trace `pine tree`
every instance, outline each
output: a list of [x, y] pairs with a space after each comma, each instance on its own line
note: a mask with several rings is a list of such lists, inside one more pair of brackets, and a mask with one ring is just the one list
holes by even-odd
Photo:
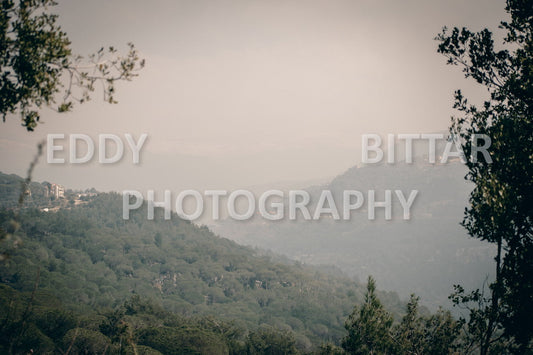
[[353, 311], [345, 323], [345, 327], [349, 334], [343, 339], [342, 346], [348, 354], [386, 354], [392, 346], [390, 332], [393, 321], [391, 314], [385, 310], [376, 294], [376, 285], [373, 278], [369, 275], [364, 303], [360, 306], [355, 306]]

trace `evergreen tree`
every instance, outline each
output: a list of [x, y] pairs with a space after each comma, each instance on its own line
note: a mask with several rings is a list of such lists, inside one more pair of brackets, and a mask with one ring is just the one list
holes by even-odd
[[401, 355], [433, 355], [454, 354], [457, 347], [458, 347], [457, 340], [461, 323], [455, 321], [449, 312], [439, 309], [436, 313], [429, 316], [422, 316], [419, 312], [419, 298], [412, 294], [406, 308], [406, 313], [399, 324], [395, 326], [393, 330], [394, 344], [394, 354]]
[[391, 314], [386, 311], [378, 298], [376, 294], [376, 285], [373, 278], [369, 275], [364, 303], [360, 306], [356, 306], [346, 322], [345, 327], [349, 334], [343, 339], [342, 346], [348, 354], [386, 354], [389, 350], [392, 344], [391, 342], [390, 331], [393, 321]]

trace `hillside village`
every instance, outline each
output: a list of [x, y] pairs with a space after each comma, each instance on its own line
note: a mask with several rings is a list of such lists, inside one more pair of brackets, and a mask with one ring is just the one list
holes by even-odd
[[[79, 205], [85, 204], [98, 195], [98, 193], [94, 188], [83, 191], [69, 189], [60, 184], [45, 181], [41, 183], [31, 182], [24, 193], [24, 207], [30, 207], [37, 208], [44, 212], [49, 212], [56, 211], [61, 208], [68, 208]], [[10, 209], [18, 208], [19, 204], [19, 196], [20, 187], [25, 180], [14, 174], [5, 174], [0, 172], [0, 192], [4, 194], [4, 198], [0, 202], [0, 207], [4, 207]]]

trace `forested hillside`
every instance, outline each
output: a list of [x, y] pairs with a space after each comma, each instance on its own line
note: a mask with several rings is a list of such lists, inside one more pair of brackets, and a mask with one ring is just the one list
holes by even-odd
[[[156, 312], [146, 316], [158, 318], [158, 337], [170, 336], [173, 331], [164, 319], [187, 319], [187, 324], [194, 328], [200, 320], [192, 320], [209, 316], [221, 322], [231, 323], [243, 336], [252, 331], [277, 330], [290, 335], [299, 349], [306, 350], [326, 341], [339, 342], [345, 332], [344, 322], [354, 305], [362, 301], [363, 287], [333, 268], [318, 269], [292, 262], [241, 246], [230, 240], [218, 237], [207, 229], [179, 219], [147, 221], [145, 208], [135, 212], [128, 221], [122, 220], [122, 197], [117, 194], [99, 194], [87, 204], [63, 208], [56, 212], [43, 212], [33, 208], [25, 209], [17, 216], [14, 209], [0, 211], [0, 223], [5, 231], [14, 232], [10, 239], [2, 242], [2, 249], [9, 257], [0, 264], [2, 311], [5, 315], [4, 326], [31, 303], [28, 296], [36, 289], [35, 303], [56, 307], [37, 314], [36, 323], [49, 313], [71, 311], [85, 317], [65, 327], [72, 329], [79, 326], [96, 337], [111, 337], [100, 331], [103, 323], [98, 321], [104, 311], [124, 312], [124, 302], [147, 303], [165, 313], [160, 318]], [[395, 293], [381, 293], [380, 297], [389, 308], [398, 314], [403, 310]], [[47, 341], [57, 344], [56, 340], [36, 325]], [[60, 338], [64, 346], [69, 334], [66, 328]], [[148, 337], [147, 333], [135, 333], [136, 340]], [[140, 328], [145, 329], [151, 322], [146, 320]], [[169, 324], [179, 324], [177, 320], [168, 320]], [[210, 336], [216, 336], [201, 327]]]
[[[24, 179], [14, 174], [9, 175], [0, 172], [0, 207], [11, 208], [17, 207], [21, 189]], [[26, 193], [26, 198], [24, 202], [25, 206], [33, 206], [31, 207], [45, 206], [49, 205], [52, 201], [47, 195], [45, 185], [39, 183], [31, 182], [28, 187], [30, 194]]]

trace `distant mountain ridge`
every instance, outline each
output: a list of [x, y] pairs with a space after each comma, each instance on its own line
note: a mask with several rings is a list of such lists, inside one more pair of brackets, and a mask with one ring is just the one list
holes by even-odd
[[413, 292], [422, 297], [422, 303], [434, 308], [440, 305], [450, 307], [447, 297], [452, 291], [453, 284], [459, 283], [477, 288], [492, 273], [492, 251], [488, 245], [470, 238], [460, 224], [472, 185], [462, 179], [466, 173], [465, 166], [457, 162], [442, 164], [415, 163], [411, 165], [401, 162], [393, 165], [379, 164], [354, 167], [335, 178], [329, 184], [307, 188], [315, 204], [322, 189], [332, 191], [339, 207], [343, 190], [359, 190], [366, 196], [368, 190], [375, 189], [378, 200], [382, 201], [384, 190], [400, 189], [405, 193], [416, 188], [419, 192], [411, 211], [411, 220], [404, 222], [399, 204], [393, 198], [393, 221], [385, 221], [380, 208], [375, 221], [368, 220], [365, 206], [354, 212], [350, 221], [335, 221], [325, 218], [319, 221], [274, 221], [256, 220], [237, 222], [228, 219], [215, 224], [213, 228], [217, 233], [243, 244], [265, 248], [309, 264], [330, 264], [339, 267], [350, 275], [363, 280], [370, 274], [374, 276], [385, 289], [398, 291], [403, 298]]

